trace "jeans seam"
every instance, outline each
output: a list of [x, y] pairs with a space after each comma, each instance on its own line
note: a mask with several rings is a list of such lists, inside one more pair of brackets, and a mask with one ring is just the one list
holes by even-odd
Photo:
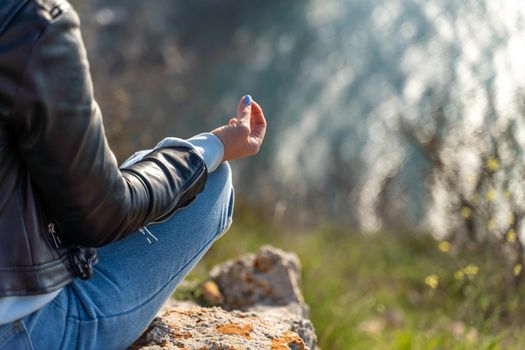
[[22, 321], [17, 321], [20, 322], [21, 331], [24, 332], [25, 332], [26, 336], [25, 340], [30, 349], [34, 350], [34, 347], [31, 339], [30, 334], [24, 322]]
[[58, 298], [56, 298], [52, 300], [53, 303], [63, 310], [67, 315], [67, 311], [66, 307], [56, 300]]
[[219, 233], [214, 236], [213, 241], [213, 242], [221, 238], [230, 228], [233, 222], [233, 219], [229, 217], [228, 216], [226, 224], [220, 231], [219, 229]]

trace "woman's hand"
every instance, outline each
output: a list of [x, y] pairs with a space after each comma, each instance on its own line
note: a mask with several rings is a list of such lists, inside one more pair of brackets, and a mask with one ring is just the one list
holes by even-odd
[[220, 127], [210, 132], [221, 140], [224, 146], [224, 152], [223, 161], [233, 160], [250, 156], [257, 154], [262, 144], [266, 130], [266, 121], [261, 108], [256, 102], [252, 100], [250, 95], [245, 95], [239, 102], [237, 109], [237, 116], [229, 120], [228, 124]]

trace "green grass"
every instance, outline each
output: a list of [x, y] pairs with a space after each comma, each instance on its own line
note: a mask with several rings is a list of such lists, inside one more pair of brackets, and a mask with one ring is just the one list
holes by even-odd
[[[509, 267], [502, 264], [503, 260], [488, 249], [475, 251], [459, 251], [454, 246], [446, 253], [439, 250], [436, 242], [427, 235], [401, 232], [366, 235], [355, 232], [326, 228], [310, 232], [288, 232], [265, 223], [244, 210], [242, 217], [238, 217], [230, 231], [215, 244], [203, 260], [188, 277], [186, 287], [181, 286], [176, 293], [179, 297], [187, 295], [188, 291], [204, 279], [211, 266], [248, 252], [255, 252], [263, 244], [269, 244], [298, 253], [303, 265], [302, 286], [306, 302], [311, 306], [311, 318], [316, 328], [321, 348], [326, 350], [355, 349], [522, 349], [525, 343], [525, 334], [521, 332], [525, 319], [524, 286], [513, 284]], [[476, 267], [469, 270], [471, 276], [458, 279], [456, 272], [470, 264]], [[438, 275], [438, 284], [434, 290], [424, 282], [432, 274]]]

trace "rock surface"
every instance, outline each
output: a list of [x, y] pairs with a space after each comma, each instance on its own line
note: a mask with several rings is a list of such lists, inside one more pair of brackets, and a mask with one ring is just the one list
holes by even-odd
[[163, 309], [142, 336], [131, 348], [145, 350], [175, 349], [224, 350], [257, 349], [286, 350], [317, 350], [317, 339], [313, 325], [308, 319], [308, 307], [304, 302], [300, 287], [300, 265], [297, 256], [270, 246], [263, 246], [256, 255], [250, 254], [215, 267], [210, 273], [210, 279], [201, 286], [202, 295], [209, 303], [220, 307], [203, 307], [189, 302], [173, 302]]

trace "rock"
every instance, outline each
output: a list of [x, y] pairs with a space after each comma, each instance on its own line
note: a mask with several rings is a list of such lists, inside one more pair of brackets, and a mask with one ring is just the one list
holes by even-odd
[[273, 317], [273, 315], [254, 312], [228, 311], [218, 307], [207, 308], [196, 306], [186, 306], [174, 307], [153, 321], [148, 329], [132, 348], [144, 350], [177, 349], [206, 349], [210, 350], [271, 349], [277, 350], [286, 349], [304, 350], [311, 349], [287, 321], [284, 317]]
[[250, 254], [235, 260], [227, 262], [213, 268], [210, 273], [210, 278], [217, 283], [225, 299], [222, 307], [229, 310], [238, 309], [247, 311], [264, 305], [273, 306], [285, 306], [295, 309], [293, 313], [308, 318], [308, 309], [305, 303], [300, 287], [300, 263], [297, 255], [269, 246], [263, 246], [256, 255]]
[[218, 350], [262, 349], [281, 350], [317, 350], [317, 339], [313, 325], [307, 318], [308, 310], [299, 287], [300, 281], [300, 265], [297, 256], [269, 246], [263, 246], [256, 255], [250, 254], [235, 260], [224, 263], [212, 269], [209, 280], [201, 286], [202, 294], [210, 304], [218, 304], [222, 307], [209, 308], [186, 302], [170, 302], [131, 348], [135, 350], [197, 349]]
[[214, 281], [210, 280], [204, 283], [201, 287], [201, 292], [203, 297], [210, 305], [215, 306], [220, 305], [224, 303], [224, 298], [217, 285]]

